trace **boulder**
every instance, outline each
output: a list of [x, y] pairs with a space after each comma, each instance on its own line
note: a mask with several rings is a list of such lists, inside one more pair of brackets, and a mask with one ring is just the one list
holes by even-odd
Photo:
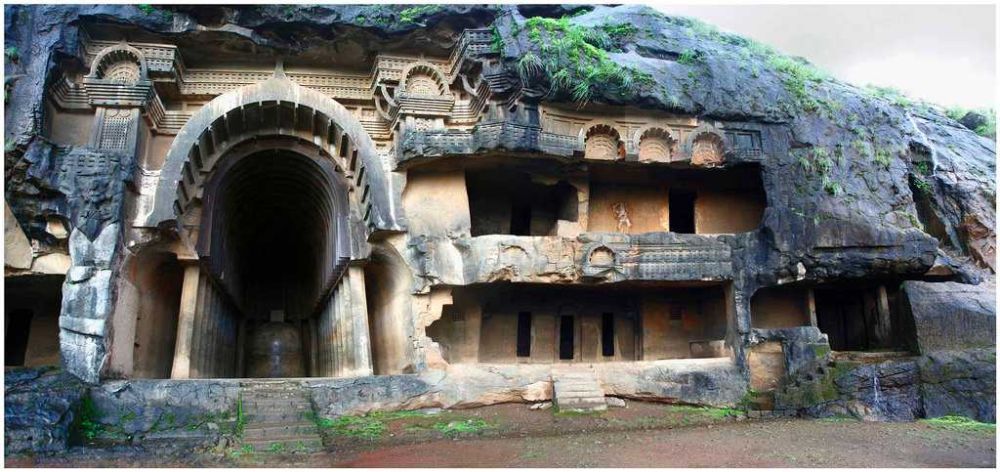
[[21, 453], [49, 453], [65, 450], [68, 446], [79, 400], [85, 395], [86, 389], [75, 377], [63, 371], [52, 369], [33, 369], [28, 368], [5, 371], [5, 421], [4, 425], [5, 447], [5, 455]]
[[902, 292], [905, 298], [903, 320], [908, 323], [910, 318], [905, 311], [912, 315], [912, 325], [907, 330], [912, 332], [918, 350], [922, 353], [928, 353], [932, 351], [995, 346], [996, 326], [996, 297], [995, 286], [990, 283], [971, 285], [952, 282], [939, 282], [905, 281], [902, 286]]
[[959, 351], [937, 351], [921, 357], [919, 361], [922, 403], [926, 416], [930, 418], [951, 415], [959, 415], [985, 422], [995, 422], [996, 396], [996, 363], [995, 348], [990, 349], [974, 349]]

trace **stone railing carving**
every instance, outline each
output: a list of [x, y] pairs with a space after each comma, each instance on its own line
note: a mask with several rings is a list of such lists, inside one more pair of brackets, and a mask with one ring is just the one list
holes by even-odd
[[665, 233], [650, 233], [634, 236], [617, 234], [597, 235], [592, 233], [584, 236], [596, 239], [582, 245], [580, 266], [583, 278], [613, 282], [627, 280], [684, 281], [726, 280], [733, 277], [731, 247], [715, 238], [695, 235], [681, 235]]
[[495, 282], [549, 283], [645, 281], [713, 281], [730, 280], [733, 276], [731, 247], [723, 238], [669, 233], [649, 233], [634, 235], [607, 233], [585, 233], [578, 238], [495, 235], [457, 238], [416, 238], [411, 241], [408, 256], [415, 270], [417, 291], [433, 285], [459, 285]]

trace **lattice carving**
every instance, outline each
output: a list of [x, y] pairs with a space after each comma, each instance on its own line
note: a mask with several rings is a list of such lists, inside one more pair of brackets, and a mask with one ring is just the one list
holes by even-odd
[[692, 146], [692, 155], [691, 162], [695, 165], [703, 165], [710, 166], [722, 164], [724, 161], [724, 141], [720, 135], [710, 132], [704, 132], [695, 137]]
[[130, 109], [109, 109], [105, 112], [98, 142], [98, 148], [106, 150], [126, 150], [133, 117]]
[[589, 130], [586, 136], [585, 145], [585, 158], [589, 159], [610, 160], [615, 160], [624, 156], [624, 151], [621, 145], [620, 135], [615, 129], [605, 125], [596, 125]]
[[650, 128], [641, 135], [639, 141], [639, 151], [638, 156], [640, 162], [669, 162], [672, 156], [675, 143], [667, 131], [661, 128]]

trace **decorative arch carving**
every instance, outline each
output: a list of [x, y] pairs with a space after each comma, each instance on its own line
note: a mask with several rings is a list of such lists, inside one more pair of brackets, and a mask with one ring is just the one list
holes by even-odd
[[356, 210], [368, 231], [402, 229], [391, 183], [373, 142], [359, 122], [342, 105], [320, 93], [300, 86], [279, 73], [267, 81], [241, 88], [220, 96], [208, 103], [193, 115], [177, 135], [167, 153], [149, 212], [145, 219], [144, 226], [153, 227], [175, 221], [201, 192], [217, 158], [235, 145], [266, 136], [283, 136], [313, 143], [317, 151], [327, 157], [358, 192]]
[[616, 160], [624, 157], [624, 146], [619, 132], [612, 125], [600, 123], [587, 128], [583, 138], [584, 157], [587, 159], [608, 160]]
[[706, 129], [697, 130], [691, 134], [689, 144], [691, 152], [691, 165], [713, 166], [724, 164], [725, 158], [726, 147], [724, 137], [719, 133], [713, 130]]
[[106, 48], [97, 55], [91, 65], [90, 77], [117, 83], [130, 85], [148, 79], [148, 71], [144, 55], [140, 50], [126, 44], [117, 44]]
[[669, 162], [675, 153], [676, 149], [676, 141], [669, 131], [659, 127], [648, 127], [636, 134], [637, 138], [635, 144], [638, 151], [638, 157], [640, 162]]
[[411, 96], [424, 96], [437, 97], [446, 95], [450, 95], [447, 84], [443, 74], [434, 66], [428, 63], [422, 62], [418, 62], [407, 67], [401, 74], [402, 78], [399, 89], [401, 93]]

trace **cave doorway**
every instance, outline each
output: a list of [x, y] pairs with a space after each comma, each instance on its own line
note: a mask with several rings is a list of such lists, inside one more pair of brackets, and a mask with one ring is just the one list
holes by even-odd
[[816, 315], [818, 328], [828, 336], [831, 349], [835, 351], [885, 351], [901, 348], [901, 341], [898, 310], [896, 304], [897, 295], [895, 290], [889, 290], [885, 286], [863, 287], [820, 286], [814, 289]]
[[28, 276], [4, 277], [5, 347], [5, 366], [14, 367], [36, 367], [60, 364], [59, 324], [58, 319], [61, 308], [63, 275], [47, 275], [43, 276]]
[[346, 268], [346, 186], [329, 161], [281, 147], [227, 156], [206, 186], [206, 209], [202, 217], [199, 253], [205, 268], [198, 289], [198, 310], [191, 356], [192, 377], [298, 377], [328, 374], [345, 350], [327, 349], [321, 338], [333, 331], [330, 304]]

